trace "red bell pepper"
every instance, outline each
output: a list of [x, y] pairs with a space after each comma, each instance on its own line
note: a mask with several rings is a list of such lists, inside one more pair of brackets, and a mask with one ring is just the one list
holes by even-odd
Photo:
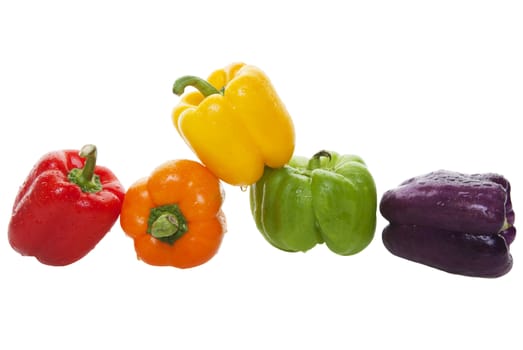
[[33, 168], [16, 196], [8, 229], [8, 238], [13, 249], [23, 255], [36, 257], [42, 264], [58, 266], [68, 265], [80, 259], [93, 249], [112, 227], [119, 216], [125, 192], [123, 187], [114, 174], [107, 168], [95, 165], [97, 152], [95, 145], [86, 145], [80, 151], [66, 150], [51, 152], [43, 156]]

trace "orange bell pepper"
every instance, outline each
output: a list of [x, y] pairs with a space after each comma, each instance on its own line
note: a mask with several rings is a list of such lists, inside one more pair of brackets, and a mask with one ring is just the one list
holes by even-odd
[[149, 177], [138, 180], [127, 190], [122, 207], [120, 222], [123, 231], [134, 240], [134, 247], [138, 258], [148, 264], [158, 266], [172, 266], [180, 268], [191, 268], [205, 263], [217, 253], [226, 230], [225, 217], [221, 209], [224, 198], [224, 193], [219, 179], [204, 166], [197, 162], [189, 160], [173, 160], [165, 163], [156, 168]]

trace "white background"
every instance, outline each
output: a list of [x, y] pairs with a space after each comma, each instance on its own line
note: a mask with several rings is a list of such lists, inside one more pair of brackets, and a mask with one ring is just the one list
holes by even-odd
[[203, 76], [236, 60], [256, 65], [268, 74], [292, 116], [296, 127], [296, 154], [309, 156], [322, 148], [363, 156], [377, 183], [378, 195], [409, 177], [441, 168], [464, 172], [499, 172], [511, 180], [516, 217], [523, 208], [520, 127], [523, 110], [523, 11], [519, 1], [226, 1], [6, 1], [0, 4], [0, 138], [2, 154], [0, 224], [5, 229], [0, 244], [0, 349], [98, 349], [103, 348], [186, 349], [350, 348], [357, 349], [522, 349], [523, 248], [519, 236], [512, 246], [514, 270], [499, 279], [482, 279], [456, 276], [397, 258], [384, 249], [380, 236], [386, 220], [379, 216], [375, 238], [367, 249], [355, 256], [340, 258], [321, 245], [306, 253], [290, 254], [271, 248], [257, 231], [250, 215], [248, 193], [225, 185], [228, 230], [219, 253], [207, 264], [190, 270], [153, 267], [137, 261], [131, 239], [124, 235], [118, 222], [96, 248], [81, 261], [66, 267], [49, 267], [14, 252], [7, 241], [7, 227], [15, 194], [34, 163], [47, 151], [97, 144], [100, 164], [112, 168], [126, 188], [166, 160], [180, 158], [196, 159], [171, 126], [170, 112], [179, 99], [170, 92], [174, 79], [187, 74]]

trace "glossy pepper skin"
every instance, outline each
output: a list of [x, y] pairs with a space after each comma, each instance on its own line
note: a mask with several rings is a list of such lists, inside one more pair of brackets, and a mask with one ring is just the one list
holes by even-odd
[[269, 243], [282, 250], [292, 252], [307, 251], [319, 243], [325, 243], [330, 250], [341, 255], [349, 255], [357, 253], [364, 249], [373, 239], [376, 223], [377, 199], [375, 183], [363, 160], [356, 155], [340, 155], [334, 152], [321, 151], [310, 159], [296, 156], [285, 166], [279, 169], [266, 168], [264, 175], [258, 182], [250, 187], [250, 201], [252, 214], [258, 229]]
[[125, 192], [123, 187], [114, 174], [107, 168], [96, 165], [96, 148], [92, 145], [85, 145], [80, 152], [76, 150], [67, 150], [51, 152], [45, 155], [36, 163], [16, 196], [8, 229], [8, 238], [13, 249], [23, 255], [36, 257], [43, 264], [58, 266], [68, 265], [80, 259], [93, 249], [112, 227], [120, 214], [121, 207]]
[[[231, 185], [246, 186], [253, 184], [263, 175], [264, 167], [279, 168], [289, 161], [294, 151], [295, 138], [293, 121], [266, 74], [257, 67], [239, 62], [213, 72], [206, 81], [192, 76], [182, 77], [174, 83], [173, 92], [178, 95], [182, 95], [180, 102], [173, 110], [172, 119], [178, 132], [205, 166], [223, 181]], [[195, 86], [199, 91], [192, 91], [182, 94], [187, 86]]]
[[465, 174], [442, 170], [409, 179], [396, 188], [385, 192], [380, 203], [380, 212], [391, 223], [383, 232], [382, 239], [387, 249], [396, 255], [455, 274], [480, 277], [496, 277], [506, 274], [511, 268], [513, 263], [509, 248], [516, 235], [514, 224], [515, 216], [512, 206], [510, 194], [510, 183], [501, 175], [492, 173], [482, 174]]
[[171, 266], [181, 268], [191, 268], [205, 263], [216, 254], [221, 244], [226, 228], [225, 217], [221, 209], [224, 197], [220, 182], [208, 169], [199, 163], [188, 160], [174, 160], [166, 162], [155, 169], [149, 177], [138, 180], [127, 190], [120, 218], [120, 224], [125, 233], [134, 240], [134, 245], [138, 258], [148, 264], [156, 266]]

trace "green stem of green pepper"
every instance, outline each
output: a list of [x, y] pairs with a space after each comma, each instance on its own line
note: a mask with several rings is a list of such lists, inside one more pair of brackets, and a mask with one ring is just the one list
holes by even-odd
[[308, 164], [308, 168], [309, 170], [313, 170], [321, 167], [321, 157], [327, 157], [330, 161], [332, 158], [331, 154], [328, 151], [322, 150], [318, 152], [309, 160]]
[[184, 76], [176, 80], [173, 86], [173, 93], [179, 96], [183, 94], [187, 86], [192, 86], [196, 88], [205, 98], [213, 94], [223, 94], [223, 90], [221, 91], [216, 89], [215, 87], [205, 80], [195, 76], [191, 76], [187, 75], [189, 76]]

